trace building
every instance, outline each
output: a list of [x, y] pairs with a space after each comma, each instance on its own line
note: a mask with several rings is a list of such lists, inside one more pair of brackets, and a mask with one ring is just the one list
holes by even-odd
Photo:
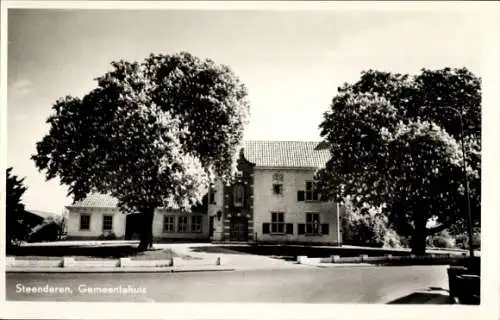
[[[314, 174], [317, 169], [324, 166], [330, 156], [329, 151], [319, 146], [317, 142], [295, 141], [246, 141], [240, 155], [238, 162], [238, 171], [231, 185], [225, 185], [219, 180], [212, 185], [206, 199], [207, 203], [205, 209], [188, 213], [171, 208], [156, 209], [153, 225], [153, 236], [157, 239], [173, 239], [233, 242], [305, 243], [328, 244], [341, 244], [339, 220], [339, 205], [329, 201], [321, 201], [313, 180]], [[137, 215], [132, 214], [126, 215], [118, 211], [116, 199], [103, 195], [91, 195], [86, 199], [68, 207], [68, 238], [87, 238], [104, 237], [112, 231], [117, 238], [130, 238], [137, 223]]]
[[296, 141], [246, 141], [238, 163], [238, 172], [234, 184], [227, 186], [219, 182], [211, 192], [208, 211], [214, 227], [211, 239], [217, 241], [250, 241], [280, 243], [308, 243], [341, 244], [341, 235], [339, 227], [339, 205], [329, 201], [321, 201], [315, 187], [313, 179], [315, 171], [326, 163], [330, 157], [329, 150], [317, 146], [318, 142]]
[[[67, 233], [68, 239], [99, 239], [97, 238], [109, 239], [113, 238], [120, 239], [138, 239], [138, 231], [140, 227], [140, 223], [139, 214], [130, 213], [126, 214], [120, 211], [117, 206], [117, 200], [111, 196], [99, 194], [92, 194], [83, 200], [66, 207], [68, 211]], [[153, 237], [156, 239], [178, 239], [207, 240], [209, 237], [208, 217], [206, 212], [182, 212], [177, 208], [159, 208], [155, 210], [153, 225]]]

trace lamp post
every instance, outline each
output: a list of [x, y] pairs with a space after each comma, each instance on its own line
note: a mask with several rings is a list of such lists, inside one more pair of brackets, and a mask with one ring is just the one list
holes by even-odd
[[449, 109], [455, 112], [459, 116], [460, 122], [460, 139], [462, 148], [463, 166], [464, 177], [465, 187], [465, 193], [467, 201], [468, 226], [469, 242], [469, 252], [470, 258], [474, 258], [474, 253], [472, 243], [473, 233], [472, 224], [472, 220], [470, 204], [469, 187], [468, 179], [466, 169], [466, 159], [465, 148], [464, 137], [463, 118], [462, 111], [459, 110], [452, 107], [443, 107], [443, 109]]

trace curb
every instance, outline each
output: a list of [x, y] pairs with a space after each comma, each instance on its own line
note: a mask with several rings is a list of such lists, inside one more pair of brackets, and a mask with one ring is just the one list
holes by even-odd
[[305, 256], [297, 256], [297, 264], [322, 266], [320, 265], [357, 265], [361, 264], [363, 265], [391, 263], [413, 263], [423, 262], [431, 264], [433, 263], [448, 264], [460, 260], [468, 258], [464, 255], [448, 254], [434, 254], [423, 256], [410, 255], [404, 256], [394, 256], [389, 254], [384, 256], [375, 256], [361, 255], [357, 257], [342, 257], [335, 255], [324, 258], [312, 258]]
[[19, 260], [14, 257], [6, 257], [6, 272], [9, 273], [114, 273], [137, 272], [191, 272], [214, 271], [233, 271], [234, 269], [223, 264], [219, 256], [212, 262], [202, 261], [198, 263], [187, 262], [178, 257], [174, 257], [167, 260], [133, 260], [129, 258], [124, 258], [105, 260], [77, 260], [73, 257], [65, 257], [54, 260]]
[[138, 267], [120, 268], [116, 267], [108, 268], [55, 268], [51, 267], [39, 268], [9, 268], [4, 272], [9, 273], [170, 273], [193, 272], [211, 272], [230, 271], [234, 271], [234, 268], [222, 267], [216, 268], [218, 267], [188, 267], [184, 268], [180, 267], [176, 268], [160, 267]]

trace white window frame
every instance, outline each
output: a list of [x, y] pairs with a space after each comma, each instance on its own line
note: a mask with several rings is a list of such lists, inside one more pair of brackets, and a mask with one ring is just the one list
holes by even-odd
[[[203, 217], [199, 215], [194, 215], [196, 216], [191, 216], [191, 232], [196, 233], [201, 233], [202, 231]], [[198, 221], [195, 221], [196, 220]]]
[[164, 215], [163, 218], [163, 232], [166, 233], [171, 233], [175, 232], [175, 216], [173, 215]]
[[[91, 214], [85, 213], [81, 213], [83, 214], [80, 214], [79, 226], [79, 230], [84, 231], [89, 231], [91, 226]], [[82, 217], [84, 216], [88, 217], [88, 227], [86, 228], [82, 228]]]
[[285, 229], [285, 221], [284, 217], [285, 213], [284, 212], [273, 211], [271, 214], [270, 233], [273, 234], [285, 234], [286, 230]]
[[[114, 218], [113, 215], [108, 214], [104, 214], [103, 216], [102, 225], [102, 231], [113, 231], [113, 222]], [[106, 219], [106, 218], [110, 218], [110, 228], [105, 228], [106, 224], [107, 226]]]
[[[321, 220], [320, 213], [318, 212], [306, 212], [305, 234], [308, 235], [317, 235], [321, 234]], [[314, 228], [314, 221], [316, 221], [317, 221], [317, 229], [315, 233]], [[315, 220], [314, 217], [318, 218]], [[307, 218], [311, 217], [311, 219]]]
[[[304, 200], [310, 202], [314, 202], [319, 201], [319, 195], [316, 190], [316, 182], [314, 181], [306, 181], [305, 186], [304, 196]], [[311, 188], [309, 191], [308, 188], [308, 184], [311, 184]], [[316, 194], [316, 199], [314, 199], [314, 195]]]
[[[177, 232], [181, 233], [185, 233], [189, 232], [189, 216], [185, 215], [181, 216], [178, 216], [177, 219]], [[183, 221], [185, 218], [185, 224], [184, 221]], [[182, 225], [182, 229], [181, 227]]]

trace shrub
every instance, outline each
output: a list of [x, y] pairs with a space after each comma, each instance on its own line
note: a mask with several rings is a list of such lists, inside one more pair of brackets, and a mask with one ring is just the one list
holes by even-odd
[[450, 233], [446, 230], [445, 230], [435, 234], [427, 237], [427, 245], [431, 247], [442, 248], [454, 248], [456, 247], [456, 243], [454, 237], [450, 235]]
[[[455, 236], [456, 244], [457, 248], [464, 249], [464, 250], [469, 248], [469, 238], [467, 234], [468, 233], [462, 233]], [[480, 249], [481, 247], [481, 237], [480, 232], [474, 232], [473, 235], [473, 239], [472, 244], [474, 249]]]
[[403, 247], [402, 241], [401, 237], [393, 230], [392, 229], [388, 229], [384, 235], [383, 242], [383, 247], [390, 248], [399, 248]]
[[115, 233], [111, 231], [112, 232], [106, 232], [98, 236], [98, 240], [116, 240], [117, 238]]
[[55, 241], [59, 239], [60, 231], [61, 226], [57, 222], [49, 220], [40, 225], [34, 227], [29, 235], [28, 240], [30, 242], [36, 242]]
[[117, 238], [115, 233], [113, 232], [109, 232], [105, 237], [106, 240], [116, 240], [116, 238]]
[[[389, 230], [386, 217], [381, 214], [379, 210], [373, 209], [362, 209], [354, 208], [350, 202], [346, 202], [344, 209], [345, 210], [342, 216], [342, 226], [343, 242], [347, 244], [363, 246], [383, 247], [386, 243], [396, 246], [397, 244], [397, 238], [392, 235], [387, 235]], [[387, 237], [393, 237], [392, 241]]]

